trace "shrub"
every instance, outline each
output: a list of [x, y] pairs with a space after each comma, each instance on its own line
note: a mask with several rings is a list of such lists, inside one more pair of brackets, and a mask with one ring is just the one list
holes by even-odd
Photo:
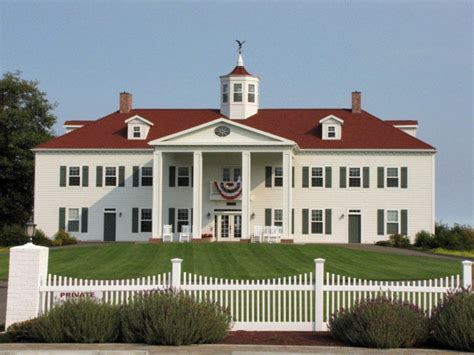
[[149, 344], [174, 345], [183, 345], [201, 343], [212, 343], [222, 340], [230, 328], [231, 319], [229, 314], [221, 309], [218, 305], [206, 300], [198, 301], [186, 294], [170, 290], [165, 290], [139, 295], [131, 303], [121, 308], [121, 326], [123, 341], [128, 342], [145, 342]]
[[25, 244], [29, 242], [29, 238], [25, 234], [24, 228], [22, 226], [15, 224], [11, 225], [6, 225], [1, 228], [0, 233], [0, 246], [4, 246], [7, 247], [21, 245]]
[[445, 301], [438, 305], [433, 314], [431, 324], [432, 335], [436, 341], [443, 345], [457, 350], [474, 352], [474, 294], [467, 290], [460, 291], [449, 293]]
[[356, 304], [351, 310], [341, 310], [329, 320], [329, 328], [331, 333], [335, 338], [353, 346], [360, 346], [374, 348], [387, 348], [412, 347], [423, 342], [428, 338], [429, 328], [428, 319], [423, 311], [416, 307], [408, 303], [397, 300], [390, 300], [383, 296], [378, 296], [377, 298], [366, 300]]
[[451, 228], [445, 224], [437, 223], [435, 229], [434, 243], [433, 246], [434, 248], [438, 247], [446, 249], [455, 250], [470, 250], [474, 249], [474, 229], [468, 225], [463, 225], [455, 224]]
[[52, 240], [48, 238], [44, 232], [40, 229], [36, 229], [35, 232], [35, 234], [32, 239], [33, 244], [48, 247], [54, 246]]
[[53, 242], [52, 242], [54, 246], [63, 246], [77, 244], [77, 239], [69, 234], [69, 233], [63, 230], [59, 230], [55, 235]]
[[434, 237], [430, 232], [423, 230], [419, 232], [418, 232], [415, 237], [415, 246], [421, 248], [427, 249], [431, 249], [435, 247], [434, 241]]
[[389, 247], [393, 247], [393, 245], [391, 241], [385, 240], [381, 240], [383, 241], [377, 241], [375, 244], [375, 245]]
[[29, 320], [12, 324], [7, 330], [6, 335], [8, 338], [9, 342], [38, 342], [42, 340], [37, 336], [35, 331], [38, 323], [38, 318], [34, 318]]
[[404, 235], [396, 234], [389, 236], [391, 244], [395, 247], [402, 248], [408, 248], [410, 245], [410, 241], [408, 237]]

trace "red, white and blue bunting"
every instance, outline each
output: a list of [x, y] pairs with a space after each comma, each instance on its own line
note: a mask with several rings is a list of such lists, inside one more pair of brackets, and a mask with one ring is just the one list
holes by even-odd
[[241, 182], [237, 181], [221, 182], [215, 181], [214, 183], [219, 193], [224, 199], [228, 200], [232, 200], [236, 199], [241, 195], [242, 189]]

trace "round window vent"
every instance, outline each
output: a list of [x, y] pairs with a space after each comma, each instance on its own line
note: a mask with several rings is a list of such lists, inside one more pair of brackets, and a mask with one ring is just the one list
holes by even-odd
[[225, 126], [219, 126], [215, 128], [214, 132], [217, 136], [222, 137], [228, 136], [229, 135], [231, 131], [229, 127]]

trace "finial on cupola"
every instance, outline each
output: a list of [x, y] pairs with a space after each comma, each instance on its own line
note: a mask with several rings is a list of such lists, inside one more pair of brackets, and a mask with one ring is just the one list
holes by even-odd
[[242, 47], [245, 42], [246, 42], [245, 40], [243, 41], [236, 40], [236, 41], [238, 44], [238, 51], [239, 55], [238, 57], [237, 66], [242, 66], [244, 65], [243, 61], [242, 52]]

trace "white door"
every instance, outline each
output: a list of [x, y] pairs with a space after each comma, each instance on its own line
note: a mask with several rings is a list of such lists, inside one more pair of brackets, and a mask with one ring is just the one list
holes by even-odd
[[215, 226], [217, 241], [236, 241], [241, 239], [242, 233], [242, 218], [240, 214], [217, 214], [215, 220]]

